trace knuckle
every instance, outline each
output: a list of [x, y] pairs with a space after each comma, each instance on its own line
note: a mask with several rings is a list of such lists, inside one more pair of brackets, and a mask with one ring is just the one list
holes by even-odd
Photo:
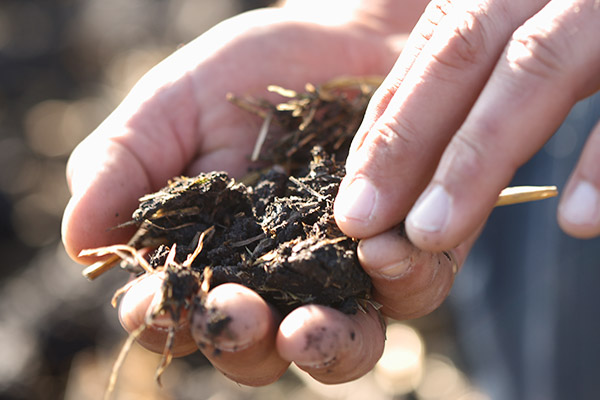
[[478, 182], [491, 178], [491, 175], [497, 176], [502, 175], [509, 171], [516, 171], [525, 160], [521, 151], [513, 149], [504, 137], [505, 128], [501, 121], [488, 120], [478, 122], [455, 136], [451, 142], [449, 156], [442, 161], [443, 165], [442, 169], [446, 175], [445, 179]]
[[442, 19], [447, 16], [451, 9], [453, 5], [454, 0], [432, 0], [427, 6], [424, 13], [424, 16], [431, 26], [437, 27]]
[[382, 125], [382, 134], [393, 139], [395, 138], [405, 143], [409, 143], [413, 142], [415, 138], [419, 136], [417, 127], [409, 120], [405, 118], [400, 114], [396, 114], [387, 121]]
[[486, 48], [486, 44], [489, 38], [489, 26], [493, 25], [492, 17], [480, 7], [473, 9], [467, 9], [453, 20], [457, 21], [452, 29], [450, 38], [444, 43], [444, 47], [442, 51], [433, 54], [434, 59], [439, 63], [448, 67], [461, 70], [480, 63], [487, 53]]
[[562, 85], [575, 97], [581, 98], [589, 95], [590, 85], [597, 89], [598, 79], [589, 79], [590, 73], [600, 62], [600, 51], [599, 41], [592, 39], [597, 37], [600, 32], [598, 21], [600, 14], [600, 2], [596, 0], [575, 0], [571, 2], [557, 2], [555, 7], [551, 10], [552, 14], [536, 15], [522, 25], [514, 32], [505, 48], [504, 60], [509, 69], [509, 73], [521, 72], [535, 78], [551, 82], [555, 85]]
[[389, 117], [378, 126], [378, 137], [379, 141], [378, 148], [388, 153], [389, 151], [390, 158], [397, 159], [400, 155], [418, 151], [423, 147], [421, 143], [419, 131], [413, 122], [398, 114]]
[[564, 56], [568, 51], [568, 46], [566, 46], [557, 38], [561, 35], [550, 35], [548, 31], [538, 28], [531, 29], [527, 26], [522, 26], [514, 32], [507, 47], [506, 54], [507, 60], [510, 66], [514, 69], [521, 70], [532, 75], [545, 79], [552, 79], [559, 75], [563, 75], [565, 71], [565, 63]]
[[461, 179], [472, 179], [479, 175], [485, 168], [488, 153], [481, 143], [466, 135], [456, 135], [451, 144], [452, 153], [453, 157], [449, 161], [450, 164], [446, 170], [450, 170], [450, 166], [454, 174], [457, 172]]

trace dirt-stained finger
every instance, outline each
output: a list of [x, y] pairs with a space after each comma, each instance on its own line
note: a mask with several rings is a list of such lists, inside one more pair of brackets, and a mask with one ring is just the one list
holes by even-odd
[[206, 298], [194, 311], [191, 320], [191, 333], [199, 348], [212, 364], [226, 376], [239, 383], [252, 386], [262, 386], [276, 381], [286, 370], [289, 364], [278, 355], [275, 346], [275, 339], [279, 318], [275, 311], [254, 291], [235, 283], [228, 283], [216, 287], [209, 292]]
[[[147, 311], [155, 298], [161, 287], [163, 278], [161, 274], [143, 275], [138, 278], [135, 284], [124, 294], [119, 306], [119, 318], [122, 325], [129, 334], [133, 332], [145, 322]], [[149, 325], [137, 338], [138, 343], [150, 350], [157, 353], [163, 353], [168, 335], [168, 327], [160, 321], [156, 321], [159, 323]], [[173, 345], [171, 350], [173, 357], [178, 357], [187, 355], [197, 351], [197, 347], [190, 333], [189, 323], [187, 321], [186, 315], [183, 315], [181, 320], [177, 326]]]
[[371, 277], [374, 287], [373, 296], [375, 301], [383, 305], [381, 310], [385, 315], [400, 320], [420, 317], [432, 311], [442, 303], [451, 289], [455, 275], [464, 261], [465, 257], [473, 242], [475, 237], [450, 252], [433, 253], [421, 250], [414, 246], [407, 238], [402, 227], [398, 227], [379, 235], [361, 241], [358, 248], [358, 256], [362, 266]]
[[277, 349], [284, 359], [294, 362], [302, 369], [321, 382], [330, 384], [346, 382], [356, 379], [371, 370], [382, 354], [385, 338], [383, 321], [378, 312], [370, 305], [365, 306], [365, 311], [358, 311], [353, 315], [348, 315], [328, 307], [317, 305], [308, 305], [299, 308], [290, 313], [282, 322], [277, 337]]

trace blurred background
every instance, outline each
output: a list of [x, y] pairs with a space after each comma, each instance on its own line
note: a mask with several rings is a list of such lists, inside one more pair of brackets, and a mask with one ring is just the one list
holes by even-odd
[[[268, 5], [267, 0], [1, 0], [0, 5], [0, 252], [0, 399], [101, 399], [113, 364], [126, 337], [109, 302], [111, 295], [127, 278], [121, 274], [106, 274], [92, 284], [81, 276], [81, 267], [67, 257], [60, 242], [60, 220], [69, 196], [64, 174], [66, 162], [72, 149], [112, 111], [142, 74], [163, 58], [219, 21], [245, 10]], [[488, 398], [473, 387], [461, 370], [449, 311], [443, 307], [430, 316], [408, 324], [393, 324], [389, 329], [386, 353], [374, 372], [353, 383], [333, 386], [319, 385], [292, 368], [277, 384], [257, 389], [241, 387], [220, 376], [199, 353], [175, 361], [166, 372], [162, 389], [152, 380], [159, 357], [134, 346], [120, 374], [114, 399], [277, 399], [285, 397], [289, 399], [445, 399], [479, 400]]]

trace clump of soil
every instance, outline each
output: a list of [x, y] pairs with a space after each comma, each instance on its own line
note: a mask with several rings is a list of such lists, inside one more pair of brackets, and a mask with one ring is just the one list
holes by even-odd
[[158, 248], [151, 260], [151, 266], [164, 266], [171, 245], [176, 244], [176, 261], [182, 263], [197, 246], [198, 234], [214, 226], [212, 233], [203, 239], [203, 248], [190, 267], [203, 272], [208, 265], [211, 272], [210, 287], [227, 282], [236, 282], [255, 290], [269, 302], [285, 313], [300, 305], [310, 303], [324, 304], [350, 312], [356, 310], [356, 300], [369, 298], [370, 282], [358, 263], [356, 255], [356, 241], [342, 234], [335, 224], [332, 213], [332, 204], [343, 171], [322, 148], [313, 148], [314, 159], [305, 175], [297, 177], [289, 176], [279, 167], [274, 167], [262, 175], [255, 186], [247, 186], [230, 179], [223, 172], [212, 172], [192, 178], [178, 178], [169, 186], [142, 201], [135, 215], [145, 215], [141, 221], [144, 239], [168, 243]]
[[[158, 192], [142, 197], [131, 221], [139, 227], [129, 244], [134, 249], [153, 248], [148, 265], [155, 270], [168, 265], [184, 265], [191, 270], [183, 274], [182, 268], [171, 268], [171, 296], [188, 297], [203, 284], [211, 288], [226, 282], [236, 282], [253, 289], [284, 314], [301, 305], [312, 303], [327, 305], [349, 313], [355, 312], [370, 297], [371, 282], [358, 263], [356, 252], [357, 241], [344, 235], [336, 225], [333, 216], [333, 202], [344, 173], [343, 165], [352, 138], [362, 119], [368, 101], [379, 80], [366, 78], [354, 79], [342, 78], [317, 87], [308, 84], [304, 94], [277, 87], [268, 88], [289, 99], [284, 103], [272, 104], [262, 100], [230, 97], [232, 102], [265, 118], [252, 158], [270, 165], [266, 169], [252, 172], [244, 182], [237, 182], [223, 172], [211, 172], [192, 177], [177, 177]], [[126, 264], [135, 269], [137, 262], [133, 259]], [[177, 274], [192, 278], [176, 280]], [[174, 304], [182, 304], [183, 299], [174, 298]], [[176, 288], [183, 281], [188, 288]]]

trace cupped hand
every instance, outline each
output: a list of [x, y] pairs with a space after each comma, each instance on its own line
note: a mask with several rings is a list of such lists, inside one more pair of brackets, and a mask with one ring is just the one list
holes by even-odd
[[[353, 316], [328, 307], [317, 305], [303, 305], [283, 317], [257, 294], [246, 287], [233, 283], [222, 284], [209, 291], [202, 304], [178, 325], [172, 351], [174, 356], [182, 356], [200, 349], [209, 361], [226, 376], [241, 384], [256, 386], [272, 383], [284, 373], [292, 362], [322, 383], [340, 383], [357, 379], [371, 370], [382, 354], [385, 337], [385, 322], [382, 315], [396, 319], [416, 318], [432, 311], [445, 299], [451, 287], [457, 270], [464, 260], [472, 240], [458, 247], [451, 253], [433, 253], [419, 250], [408, 241], [401, 230], [395, 229], [371, 239], [362, 240], [359, 245], [358, 256], [364, 269], [371, 277], [374, 287], [372, 304], [366, 304]], [[161, 274], [144, 275], [124, 294], [119, 311], [121, 323], [128, 332], [135, 332], [146, 320], [146, 316], [162, 285]], [[164, 351], [168, 330], [162, 322], [147, 326], [138, 338], [138, 342], [148, 349], [160, 353]], [[376, 310], [373, 304], [381, 304], [381, 309]], [[218, 320], [228, 322], [220, 327]]]
[[[141, 196], [162, 187], [169, 178], [180, 174], [193, 175], [203, 171], [224, 170], [235, 176], [242, 176], [249, 165], [248, 157], [256, 138], [259, 122], [226, 101], [226, 93], [263, 96], [265, 87], [271, 83], [298, 90], [307, 82], [320, 83], [336, 76], [385, 74], [394, 62], [401, 47], [403, 33], [409, 31], [421, 9], [395, 1], [373, 2], [364, 1], [345, 22], [338, 18], [330, 23], [321, 17], [316, 21], [288, 10], [272, 9], [248, 13], [224, 22], [181, 49], [150, 71], [134, 88], [122, 103], [72, 154], [66, 169], [72, 197], [65, 212], [63, 223], [63, 240], [68, 253], [75, 259], [86, 264], [94, 259], [78, 257], [80, 250], [128, 241], [131, 231], [112, 228], [129, 219]], [[226, 330], [215, 335], [207, 326], [206, 317], [199, 309], [178, 325], [172, 351], [176, 355], [183, 355], [200, 349], [217, 368], [235, 381], [250, 385], [262, 385], [275, 381], [293, 361], [321, 382], [334, 383], [355, 379], [371, 369], [383, 351], [385, 327], [379, 312], [370, 306], [355, 315], [347, 315], [327, 307], [312, 305], [301, 307], [283, 318], [251, 290], [234, 284], [225, 284], [212, 289], [207, 296], [204, 308], [217, 310], [231, 320]], [[456, 269], [462, 262], [467, 246], [450, 254], [424, 252], [412, 246], [401, 233], [392, 232], [360, 243], [359, 257], [365, 269], [373, 277], [375, 301], [381, 304], [383, 313], [394, 318], [412, 318], [429, 312], [443, 300], [451, 286]], [[151, 274], [138, 279], [124, 296], [120, 306], [120, 318], [123, 326], [132, 333], [141, 326], [161, 283], [161, 274]], [[137, 339], [152, 351], [163, 352], [168, 331], [162, 322], [148, 327]], [[315, 2], [318, 9], [306, 14], [318, 16], [324, 2]]]
[[[343, 231], [352, 236], [369, 237], [379, 234], [406, 218], [406, 230], [411, 241], [420, 248], [432, 251], [448, 250], [470, 237], [482, 224], [495, 204], [498, 194], [510, 181], [517, 168], [528, 160], [552, 136], [575, 102], [600, 90], [600, 23], [600, 3], [594, 0], [539, 0], [522, 2], [506, 0], [476, 1], [433, 0], [415, 28], [395, 66], [373, 98], [366, 116], [354, 140], [347, 163], [347, 172], [335, 204], [336, 221]], [[579, 161], [564, 191], [558, 210], [559, 221], [564, 230], [577, 237], [590, 237], [600, 234], [600, 172], [597, 161], [600, 150], [600, 124], [591, 134]]]

